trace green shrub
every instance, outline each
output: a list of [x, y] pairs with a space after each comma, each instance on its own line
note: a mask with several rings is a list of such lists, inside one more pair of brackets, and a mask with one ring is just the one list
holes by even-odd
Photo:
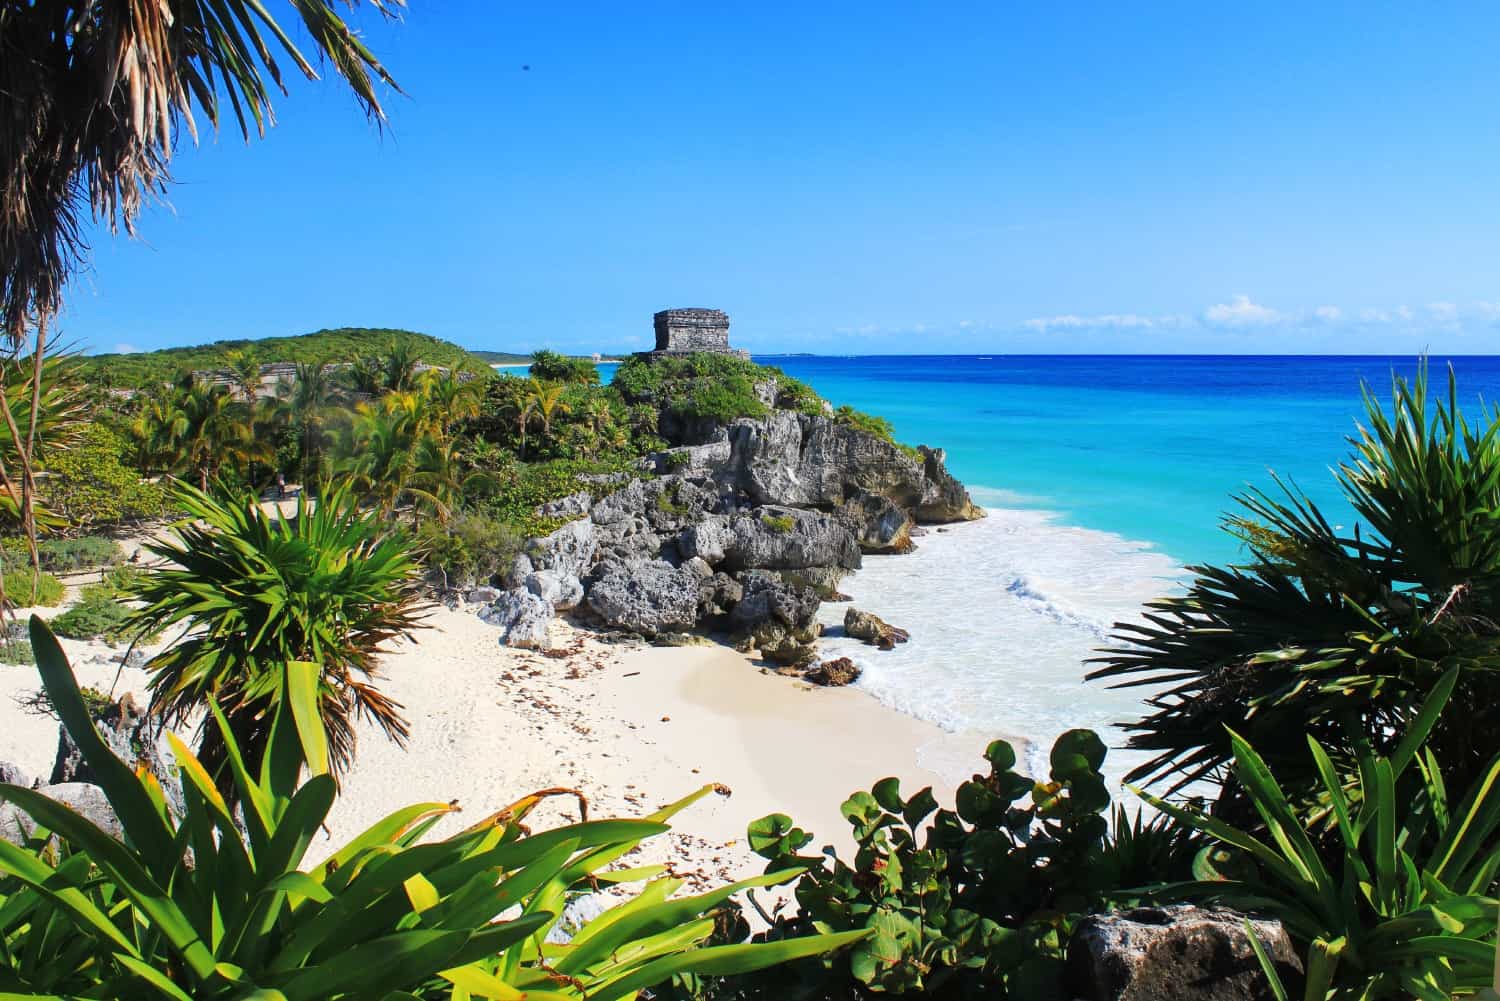
[[24, 638], [0, 637], [0, 664], [16, 666], [23, 666], [35, 664], [35, 659], [30, 641]]
[[755, 393], [755, 383], [775, 378], [777, 373], [735, 355], [703, 354], [651, 358], [631, 357], [621, 364], [612, 382], [629, 404], [650, 402], [683, 418], [708, 418], [723, 421], [744, 417], [763, 417], [769, 410]]
[[443, 525], [431, 520], [423, 524], [417, 533], [417, 544], [423, 564], [442, 575], [446, 587], [463, 587], [487, 583], [496, 575], [508, 569], [521, 550], [521, 540], [509, 524], [481, 512], [462, 512]]
[[[38, 541], [38, 553], [42, 569], [54, 573], [64, 573], [107, 565], [118, 561], [122, 554], [119, 544], [112, 539], [96, 536], [85, 536], [78, 538], [49, 538]], [[30, 557], [25, 538], [11, 537], [0, 542], [0, 549], [7, 565], [19, 567], [29, 565]]]
[[[102, 582], [82, 587], [79, 602], [51, 620], [49, 624], [55, 634], [69, 638], [84, 640], [99, 638], [113, 644], [131, 640], [148, 643], [161, 633], [157, 630], [141, 635], [132, 608], [124, 602], [133, 595], [135, 581], [111, 575]], [[133, 577], [141, 573], [131, 568]]]
[[46, 572], [38, 574], [28, 568], [7, 570], [3, 574], [3, 587], [6, 598], [14, 607], [54, 607], [61, 603], [65, 590], [64, 586], [57, 578]]
[[156, 517], [166, 512], [166, 495], [159, 485], [146, 482], [123, 462], [124, 446], [118, 437], [101, 425], [95, 424], [88, 429], [76, 445], [49, 455], [40, 487], [42, 498], [49, 509], [72, 526], [85, 528], [133, 519]]
[[510, 526], [516, 535], [524, 539], [549, 534], [570, 519], [536, 515], [537, 507], [581, 491], [588, 491], [597, 496], [618, 488], [582, 480], [583, 476], [628, 472], [637, 478], [643, 475], [625, 461], [553, 460], [553, 461], [518, 464], [506, 475], [498, 478], [490, 492], [478, 502], [484, 512]]
[[829, 962], [775, 969], [725, 985], [718, 996], [768, 999], [792, 997], [847, 998], [884, 995], [1031, 999], [1061, 996], [1063, 958], [1074, 921], [1105, 906], [1111, 894], [1145, 865], [1158, 866], [1157, 881], [1187, 874], [1194, 846], [1137, 822], [1129, 839], [1117, 848], [1109, 839], [1105, 816], [1111, 801], [1101, 771], [1106, 747], [1092, 731], [1073, 730], [1060, 737], [1052, 749], [1050, 782], [1036, 781], [1015, 771], [1015, 751], [1004, 741], [993, 742], [985, 752], [991, 771], [958, 787], [955, 810], [939, 810], [929, 788], [903, 799], [897, 779], [887, 778], [842, 805], [859, 849], [850, 863], [827, 849], [820, 857], [799, 854], [813, 839], [783, 814], [766, 817], [749, 826], [749, 845], [776, 869], [800, 864], [808, 870], [796, 886], [797, 913], [778, 917], [766, 940], [814, 928], [835, 931], [867, 929], [873, 936]]
[[529, 374], [532, 378], [545, 382], [553, 382], [591, 384], [599, 384], [598, 367], [589, 359], [568, 357], [554, 351], [543, 349], [532, 354]]
[[1235, 773], [1271, 836], [1263, 840], [1216, 817], [1150, 797], [1153, 806], [1221, 844], [1221, 853], [1201, 858], [1198, 882], [1164, 889], [1163, 894], [1221, 903], [1275, 916], [1308, 952], [1306, 998], [1418, 998], [1437, 1001], [1487, 988], [1496, 960], [1497, 891], [1500, 886], [1500, 755], [1493, 755], [1470, 788], [1447, 789], [1426, 741], [1460, 679], [1456, 667], [1443, 675], [1400, 745], [1389, 755], [1377, 755], [1367, 746], [1341, 770], [1331, 751], [1310, 735], [1305, 739], [1317, 769], [1327, 821], [1336, 828], [1337, 847], [1331, 854], [1315, 842], [1307, 821], [1254, 748], [1238, 734], [1230, 735]]
[[[533, 794], [441, 840], [423, 840], [435, 822], [458, 807], [439, 801], [403, 807], [315, 864], [306, 856], [338, 795], [318, 714], [319, 666], [304, 661], [278, 664], [275, 685], [285, 696], [260, 723], [270, 731], [264, 755], [246, 758], [217, 706], [209, 706], [226, 746], [237, 808], [222, 796], [202, 763], [171, 734], [183, 791], [183, 810], [167, 810], [157, 776], [137, 773], [113, 754], [98, 733], [66, 659], [40, 619], [30, 629], [46, 692], [124, 829], [123, 843], [36, 790], [0, 784], [0, 796], [55, 836], [0, 851], [0, 982], [12, 996], [294, 1001], [443, 1001], [529, 997], [554, 1001], [625, 1001], [674, 978], [704, 972], [732, 975], [845, 947], [865, 934], [821, 935], [758, 945], [709, 945], [732, 893], [787, 881], [795, 872], [774, 873], [693, 896], [677, 896], [685, 882], [654, 869], [604, 872], [646, 839], [669, 831], [664, 821], [713, 790], [711, 785], [640, 820], [588, 821], [534, 834], [522, 825], [538, 803], [567, 789]], [[645, 881], [640, 893], [581, 926], [564, 944], [550, 941], [570, 897], [597, 889], [599, 883]]]
[[770, 530], [779, 534], [786, 534], [793, 530], [796, 524], [794, 516], [784, 515], [777, 516], [768, 514], [762, 516], [761, 520], [763, 525]]

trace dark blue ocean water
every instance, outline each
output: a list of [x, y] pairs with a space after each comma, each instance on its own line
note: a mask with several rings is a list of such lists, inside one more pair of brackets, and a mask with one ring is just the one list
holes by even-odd
[[[1233, 495], [1250, 484], [1271, 487], [1270, 470], [1293, 480], [1342, 519], [1348, 515], [1329, 470], [1349, 453], [1346, 440], [1361, 412], [1361, 379], [1388, 398], [1391, 373], [1415, 374], [1415, 358], [1360, 357], [1125, 356], [905, 356], [760, 358], [813, 385], [824, 397], [890, 418], [901, 440], [945, 447], [954, 473], [995, 502], [1057, 512], [1067, 522], [1151, 543], [1181, 563], [1232, 559], [1236, 546], [1217, 526]], [[1458, 376], [1461, 404], [1478, 415], [1481, 397], [1500, 401], [1500, 357], [1431, 358], [1432, 379], [1443, 392], [1450, 360]]]

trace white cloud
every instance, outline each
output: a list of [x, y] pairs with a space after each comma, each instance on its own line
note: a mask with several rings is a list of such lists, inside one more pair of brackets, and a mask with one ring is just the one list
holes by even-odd
[[1265, 326], [1281, 321], [1281, 314], [1275, 310], [1252, 302], [1248, 296], [1243, 294], [1232, 297], [1231, 303], [1211, 305], [1204, 313], [1204, 321], [1214, 326], [1237, 328]]
[[1452, 324], [1458, 319], [1458, 306], [1450, 302], [1440, 301], [1427, 304], [1426, 309], [1430, 316], [1439, 323]]
[[119, 354], [132, 354], [140, 352], [140, 348], [132, 344], [123, 342], [114, 345], [113, 352]]
[[1331, 305], [1323, 305], [1315, 308], [1312, 312], [1313, 317], [1320, 322], [1330, 324], [1339, 322], [1342, 318], [1343, 314], [1339, 307]]
[[1062, 329], [1146, 329], [1175, 325], [1176, 318], [1168, 317], [1156, 318], [1134, 314], [1105, 314], [1088, 316], [1067, 314], [1049, 317], [1034, 318], [1024, 322], [1023, 327], [1044, 332]]

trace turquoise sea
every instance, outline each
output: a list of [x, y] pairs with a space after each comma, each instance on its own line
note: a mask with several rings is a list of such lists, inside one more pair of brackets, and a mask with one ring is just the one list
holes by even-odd
[[[1108, 638], [1113, 622], [1133, 617], [1144, 602], [1179, 587], [1186, 563], [1233, 561], [1238, 545], [1218, 527], [1232, 495], [1252, 484], [1273, 490], [1271, 471], [1307, 490], [1337, 524], [1352, 521], [1329, 470], [1348, 454], [1347, 438], [1361, 413], [1360, 380], [1388, 399], [1391, 372], [1415, 373], [1417, 359], [1375, 357], [1113, 356], [999, 356], [757, 357], [809, 383], [826, 399], [887, 417], [901, 441], [944, 447], [952, 470], [991, 513], [985, 521], [929, 533], [907, 557], [874, 557], [842, 587], [860, 605], [913, 632], [911, 643], [881, 653], [836, 636], [844, 605], [824, 605], [826, 656], [853, 656], [866, 670], [859, 684], [891, 705], [951, 729], [1022, 735], [1044, 743], [1071, 726], [1101, 727], [1138, 715], [1141, 692], [1117, 692], [1083, 682], [1084, 662]], [[1438, 392], [1445, 393], [1447, 364], [1458, 374], [1461, 406], [1477, 417], [1486, 400], [1500, 400], [1500, 357], [1433, 358], [1430, 363]], [[1114, 754], [1111, 772], [1123, 772], [1127, 756]]]

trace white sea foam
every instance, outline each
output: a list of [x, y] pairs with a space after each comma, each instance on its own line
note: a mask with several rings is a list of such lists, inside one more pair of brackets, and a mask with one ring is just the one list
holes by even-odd
[[[1097, 729], [1112, 748], [1105, 772], [1116, 779], [1141, 758], [1119, 750], [1124, 736], [1112, 724], [1141, 715], [1141, 690], [1111, 690], [1099, 683], [1084, 683], [1085, 663], [1106, 640], [1114, 623], [1137, 618], [1145, 602], [1180, 588], [1181, 569], [1167, 556], [1149, 546], [1108, 533], [1063, 524], [1050, 512], [992, 508], [984, 521], [930, 530], [910, 555], [866, 558], [864, 567], [841, 585], [856, 605], [910, 631], [912, 640], [889, 651], [878, 651], [840, 634], [846, 604], [825, 603], [819, 616], [832, 633], [821, 644], [824, 657], [849, 656], [865, 670], [858, 684], [887, 704], [950, 730], [1021, 736], [1033, 741], [1042, 759], [1031, 764], [1045, 774], [1045, 752], [1059, 733], [1076, 726]], [[976, 501], [990, 498], [976, 489]]]

